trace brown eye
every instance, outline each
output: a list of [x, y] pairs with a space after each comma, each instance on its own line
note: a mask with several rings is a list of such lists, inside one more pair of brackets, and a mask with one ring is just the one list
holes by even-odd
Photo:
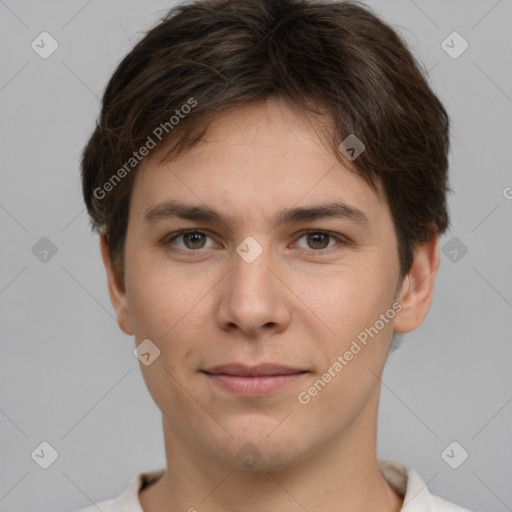
[[205, 243], [206, 237], [203, 233], [197, 232], [192, 232], [190, 233], [185, 233], [182, 237], [186, 247], [189, 249], [199, 249], [204, 247]]
[[349, 243], [345, 237], [336, 233], [332, 233], [324, 231], [308, 231], [303, 233], [295, 243], [295, 247], [296, 247], [302, 250], [308, 250], [314, 253], [318, 253], [318, 256], [344, 249]]
[[201, 249], [207, 249], [213, 247], [214, 243], [211, 237], [207, 234], [201, 231], [182, 231], [166, 238], [164, 244], [168, 249], [173, 250], [176, 248], [183, 251], [198, 251]]
[[329, 243], [330, 236], [328, 234], [320, 232], [315, 232], [306, 234], [308, 246], [313, 249], [324, 249], [328, 247]]

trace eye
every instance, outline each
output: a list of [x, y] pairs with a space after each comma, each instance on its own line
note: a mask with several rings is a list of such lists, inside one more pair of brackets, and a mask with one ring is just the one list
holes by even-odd
[[305, 239], [306, 245], [298, 248], [305, 249], [312, 249], [316, 252], [320, 252], [329, 249], [338, 245], [342, 246], [348, 243], [340, 237], [334, 235], [330, 233], [322, 231], [310, 231], [304, 234], [297, 240]]
[[[164, 239], [163, 244], [171, 250], [176, 250], [198, 252], [202, 249], [206, 249], [214, 247], [215, 243], [210, 235], [202, 231], [196, 230], [189, 230], [187, 231], [181, 231], [170, 235]], [[312, 250], [317, 253], [330, 252], [338, 246], [341, 248], [349, 243], [338, 235], [323, 231], [309, 231], [302, 234], [295, 244], [299, 249]], [[300, 240], [304, 240], [306, 245], [300, 244]], [[210, 239], [210, 243], [208, 246], [208, 239]]]
[[[166, 238], [164, 242], [166, 246], [170, 246], [174, 245], [183, 250], [190, 250], [194, 251], [200, 249], [212, 247], [212, 245], [206, 247], [206, 242], [207, 238], [211, 238], [209, 235], [201, 231], [193, 230], [195, 231], [184, 231], [174, 234], [170, 237]], [[182, 246], [176, 241], [180, 241], [184, 244]]]

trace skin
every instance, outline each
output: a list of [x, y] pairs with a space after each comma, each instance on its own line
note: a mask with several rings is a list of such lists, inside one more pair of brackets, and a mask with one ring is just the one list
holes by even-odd
[[[363, 180], [343, 166], [322, 141], [315, 126], [296, 107], [275, 98], [219, 115], [203, 142], [178, 159], [164, 162], [154, 156], [145, 161], [134, 183], [125, 248], [125, 278], [123, 283], [114, 271], [105, 239], [101, 243], [111, 297], [121, 329], [139, 342], [149, 338], [162, 352], [152, 364], [140, 367], [151, 395], [161, 411], [168, 467], [161, 479], [138, 494], [144, 512], [162, 512], [170, 510], [245, 512], [266, 510], [324, 512], [400, 511], [403, 499], [383, 479], [377, 467], [376, 435], [380, 380], [394, 332], [408, 332], [419, 326], [430, 308], [438, 259], [438, 237], [416, 248], [414, 263], [407, 277], [400, 282], [396, 237], [389, 209]], [[236, 362], [252, 365], [270, 361], [307, 371], [284, 388], [256, 398], [242, 397], [216, 386], [202, 370], [216, 365]], [[306, 390], [347, 350], [360, 332], [371, 326], [398, 300], [403, 309], [305, 406], [298, 401], [298, 394]], [[290, 224], [274, 224], [273, 217], [283, 209], [319, 205], [340, 200], [364, 212], [370, 224], [363, 225], [346, 218], [324, 218], [297, 221]], [[144, 217], [153, 207], [170, 200], [217, 210], [224, 220], [209, 222], [159, 216], [148, 222]], [[235, 250], [247, 236], [253, 237], [264, 250], [254, 262], [248, 264]], [[261, 457], [253, 467], [246, 466], [236, 453], [250, 441]], [[182, 229], [200, 230], [199, 236], [170, 238]], [[311, 238], [303, 230], [321, 231], [319, 238]]]

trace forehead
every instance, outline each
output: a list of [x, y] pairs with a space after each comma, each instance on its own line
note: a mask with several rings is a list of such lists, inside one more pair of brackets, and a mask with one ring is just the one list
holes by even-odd
[[319, 121], [309, 117], [297, 107], [276, 99], [268, 99], [263, 102], [243, 106], [218, 115], [213, 121], [202, 140], [193, 148], [179, 157], [165, 160], [165, 147], [159, 147], [137, 174], [133, 192], [134, 207], [147, 207], [174, 198], [194, 203], [215, 204], [217, 208], [229, 208], [238, 215], [248, 216], [252, 213], [280, 209], [294, 205], [318, 204], [342, 200], [365, 211], [368, 217], [378, 219], [387, 208], [364, 179], [342, 165], [329, 146], [324, 135], [330, 127], [326, 120]]

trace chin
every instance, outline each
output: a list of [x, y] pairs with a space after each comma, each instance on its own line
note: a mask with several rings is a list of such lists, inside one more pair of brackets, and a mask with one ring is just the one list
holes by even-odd
[[[275, 421], [265, 421], [256, 426], [254, 419], [251, 425], [246, 424], [227, 430], [237, 433], [232, 439], [208, 443], [208, 449], [212, 456], [231, 469], [254, 471], [274, 471], [286, 469], [306, 457], [308, 443], [300, 436], [292, 436], [289, 429], [283, 428], [280, 433]], [[217, 453], [212, 453], [211, 446], [222, 447]]]

